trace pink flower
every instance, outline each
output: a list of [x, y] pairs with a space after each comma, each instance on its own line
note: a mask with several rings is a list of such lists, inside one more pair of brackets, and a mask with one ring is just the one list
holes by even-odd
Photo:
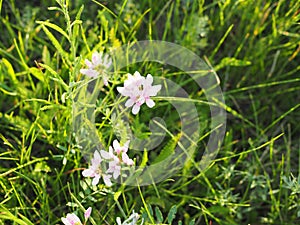
[[66, 218], [62, 217], [61, 219], [64, 224], [67, 225], [82, 225], [82, 224], [79, 218], [73, 213], [71, 214], [67, 214]]
[[89, 177], [93, 178], [92, 185], [94, 185], [94, 186], [98, 184], [101, 177], [102, 176], [104, 182], [107, 186], [111, 186], [112, 184], [110, 181], [111, 175], [104, 174], [101, 168], [101, 165], [102, 159], [98, 151], [96, 151], [95, 150], [93, 159], [91, 161], [91, 166], [83, 171], [82, 174], [85, 177]]
[[93, 208], [89, 207], [84, 214], [85, 220], [86, 220], [90, 217], [92, 210], [92, 209]]
[[149, 97], [156, 96], [158, 92], [161, 88], [161, 85], [156, 85], [152, 86], [153, 80], [153, 78], [151, 74], [147, 74], [147, 77], [142, 77], [138, 71], [136, 71], [133, 76], [130, 73], [124, 83], [124, 87], [117, 87], [118, 92], [122, 95], [130, 98], [125, 103], [125, 107], [129, 107], [133, 106], [132, 111], [133, 114], [137, 114], [139, 112], [141, 105], [145, 104], [150, 108], [152, 108], [155, 104], [153, 100]]
[[134, 164], [133, 160], [129, 158], [129, 156], [127, 154], [128, 149], [130, 141], [127, 141], [122, 147], [117, 140], [114, 140], [113, 142], [113, 146], [115, 151], [117, 154], [122, 160], [122, 162], [128, 165], [129, 165], [129, 166]]
[[113, 178], [116, 179], [120, 176], [121, 171], [121, 167], [119, 163], [119, 159], [118, 161], [113, 161], [109, 162], [109, 170], [108, 168], [107, 173], [111, 173], [113, 174]]
[[85, 59], [85, 63], [88, 68], [86, 69], [81, 69], [80, 72], [85, 75], [91, 78], [95, 78], [102, 74], [103, 78], [103, 81], [106, 86], [108, 85], [107, 71], [112, 64], [112, 61], [107, 54], [105, 54], [102, 52], [98, 53], [97, 51], [92, 54], [92, 61], [90, 61], [87, 59]]
[[134, 163], [132, 159], [130, 159], [128, 155], [126, 154], [128, 153], [123, 152], [122, 155], [122, 162], [128, 165], [129, 166], [133, 165]]
[[128, 140], [122, 147], [117, 140], [114, 140], [113, 143], [113, 147], [116, 153], [119, 154], [122, 152], [125, 152], [125, 154], [128, 150], [129, 145], [130, 141]]

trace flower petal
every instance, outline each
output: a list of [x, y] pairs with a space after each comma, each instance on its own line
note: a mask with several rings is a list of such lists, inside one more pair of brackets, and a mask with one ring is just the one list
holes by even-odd
[[133, 160], [129, 158], [129, 156], [125, 153], [123, 153], [122, 156], [122, 160], [125, 164], [129, 165], [133, 165], [134, 164]]
[[98, 53], [97, 51], [93, 53], [92, 56], [92, 62], [95, 66], [96, 65], [102, 64], [102, 60], [101, 60], [103, 52], [102, 54], [102, 52]]
[[89, 169], [84, 169], [86, 170], [82, 171], [82, 175], [85, 177], [94, 177], [95, 175], [93, 170]]
[[113, 142], [113, 146], [114, 150], [118, 153], [116, 154], [119, 154], [121, 150], [121, 147], [118, 141], [116, 140], [114, 140]]
[[146, 92], [148, 96], [156, 96], [157, 94], [161, 89], [162, 85], [155, 85], [150, 88], [148, 89], [147, 90]]
[[147, 74], [147, 76], [145, 80], [144, 85], [146, 85], [151, 86], [153, 82], [153, 78], [151, 74]]
[[153, 100], [149, 98], [147, 99], [146, 100], [146, 105], [150, 108], [154, 107], [155, 104]]
[[99, 183], [100, 175], [96, 174], [96, 175], [93, 180], [92, 183], [93, 186], [95, 186]]
[[111, 176], [112, 175], [105, 175], [104, 173], [103, 178], [103, 180], [107, 187], [108, 185], [108, 187], [112, 186], [112, 184], [110, 180]]
[[89, 69], [93, 69], [94, 68], [92, 62], [87, 59], [85, 59], [85, 63]]
[[92, 164], [96, 164], [99, 165], [100, 164], [102, 160], [99, 152], [96, 150], [94, 153], [94, 157], [92, 161]]
[[132, 109], [132, 113], [135, 115], [139, 112], [140, 108], [141, 107], [137, 104], [135, 104]]
[[128, 99], [125, 104], [126, 107], [130, 107], [135, 103], [133, 99]]
[[62, 217], [61, 219], [63, 223], [63, 224], [68, 225], [72, 225], [66, 218]]
[[84, 216], [86, 221], [90, 216], [92, 211], [92, 207], [90, 207], [85, 211]]
[[108, 160], [111, 159], [111, 156], [109, 152], [102, 150], [100, 150], [101, 155], [104, 159]]
[[98, 77], [99, 73], [95, 70], [91, 69], [80, 69], [80, 73], [81, 73], [91, 78], [95, 78]]

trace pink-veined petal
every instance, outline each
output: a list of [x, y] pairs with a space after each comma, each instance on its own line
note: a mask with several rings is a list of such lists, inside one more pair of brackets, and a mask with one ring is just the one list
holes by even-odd
[[86, 221], [90, 216], [92, 211], [92, 207], [90, 207], [85, 211], [84, 216]]
[[95, 66], [96, 65], [102, 64], [102, 58], [101, 60], [102, 56], [103, 53], [102, 52], [98, 53], [97, 51], [93, 53], [92, 56], [92, 62]]
[[119, 154], [121, 150], [121, 147], [118, 141], [116, 140], [114, 140], [113, 143], [113, 147], [116, 153]]
[[62, 222], [66, 225], [82, 225], [82, 224], [80, 220], [75, 214], [71, 213], [72, 214], [68, 213], [66, 217], [66, 218], [61, 217], [63, 218], [61, 218]]
[[92, 62], [87, 59], [85, 59], [85, 63], [89, 69], [93, 69], [94, 68]]

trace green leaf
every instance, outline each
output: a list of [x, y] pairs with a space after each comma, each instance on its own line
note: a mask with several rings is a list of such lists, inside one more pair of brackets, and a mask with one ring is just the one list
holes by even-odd
[[158, 163], [164, 160], [168, 157], [173, 154], [177, 144], [181, 136], [181, 133], [179, 133], [170, 140], [168, 142], [165, 146], [161, 151], [158, 156], [154, 159], [153, 164]]
[[42, 25], [42, 29], [43, 29], [45, 33], [48, 37], [54, 46], [57, 50], [63, 57], [67, 58], [68, 56], [67, 52], [65, 52], [59, 42], [54, 36], [47, 28], [43, 23]]
[[146, 165], [148, 161], [148, 151], [144, 150], [141, 165], [140, 163], [140, 168], [144, 168]]
[[174, 219], [177, 212], [177, 206], [175, 205], [173, 206], [172, 206], [169, 212], [167, 217], [169, 225], [170, 224], [171, 224]]
[[155, 214], [158, 222], [161, 223], [163, 222], [163, 216], [159, 208], [156, 206], [155, 209]]
[[38, 24], [41, 24], [49, 27], [55, 30], [61, 34], [65, 37], [66, 37], [69, 42], [70, 40], [68, 34], [60, 27], [55, 24], [45, 21], [37, 21]]
[[66, 91], [70, 88], [69, 87], [63, 80], [56, 71], [49, 66], [45, 64], [39, 63], [39, 67], [40, 66], [50, 72], [50, 74], [54, 76], [55, 77], [49, 77], [50, 79], [55, 81], [62, 85], [62, 86]]
[[18, 216], [22, 218], [19, 218], [3, 207], [1, 205], [0, 212], [1, 210], [0, 217], [0, 221], [6, 220], [10, 220], [20, 225], [35, 225], [24, 216], [18, 213]]
[[39, 162], [35, 165], [34, 172], [51, 172], [51, 168], [49, 167], [45, 161], [40, 161], [42, 162]]
[[39, 70], [39, 69], [35, 67], [30, 67], [32, 68], [29, 68], [30, 73], [39, 80], [43, 82], [45, 82], [45, 77], [41, 70]]
[[194, 225], [195, 223], [195, 219], [191, 220], [193, 221], [190, 221], [189, 225]]
[[14, 84], [17, 84], [18, 82], [18, 81], [15, 74], [14, 70], [11, 64], [7, 59], [3, 58], [1, 60], [5, 67], [6, 67], [8, 75], [9, 75]]

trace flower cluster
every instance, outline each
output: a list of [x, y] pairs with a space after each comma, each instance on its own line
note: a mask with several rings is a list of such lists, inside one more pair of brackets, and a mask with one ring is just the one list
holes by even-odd
[[[124, 87], [117, 87], [118, 92], [122, 95], [129, 98], [124, 105], [127, 107], [132, 107], [132, 112], [135, 116], [139, 112], [141, 105], [145, 104], [150, 108], [154, 107], [155, 104], [151, 97], [156, 96], [161, 89], [161, 85], [152, 85], [153, 81], [153, 78], [151, 74], [147, 74], [144, 78], [137, 70], [133, 75], [128, 72], [128, 78], [124, 82]], [[102, 52], [98, 53], [97, 51], [92, 54], [92, 62], [85, 58], [85, 63], [88, 68], [86, 69], [81, 69], [80, 72], [85, 75], [91, 78], [95, 78], [102, 74], [104, 85], [108, 86], [108, 77], [107, 72], [109, 68], [112, 64], [112, 61], [110, 57]]]
[[[85, 177], [89, 177], [93, 178], [92, 185], [97, 185], [102, 176], [104, 183], [108, 186], [112, 186], [111, 178], [117, 179], [121, 173], [121, 165], [124, 164], [131, 167], [134, 163], [132, 159], [131, 160], [127, 154], [130, 141], [127, 141], [122, 147], [117, 140], [113, 140], [113, 147], [109, 146], [109, 151], [100, 150], [100, 154], [97, 150], [94, 152], [94, 156], [91, 162], [91, 166], [83, 171], [82, 174]], [[108, 162], [109, 166], [107, 170], [103, 171], [102, 161]]]
[[132, 75], [128, 73], [128, 77], [125, 81], [124, 83], [124, 87], [117, 87], [118, 92], [122, 95], [130, 98], [125, 103], [125, 107], [129, 107], [133, 106], [132, 111], [133, 114], [137, 114], [139, 111], [142, 104], [146, 103], [146, 105], [150, 108], [152, 108], [155, 104], [153, 100], [149, 97], [156, 96], [160, 89], [161, 89], [161, 85], [156, 85], [152, 86], [153, 80], [153, 78], [151, 74], [147, 74], [147, 77], [142, 77], [138, 71], [137, 71]]
[[107, 72], [109, 68], [112, 64], [112, 61], [110, 57], [102, 52], [98, 53], [97, 51], [92, 54], [92, 61], [90, 61], [87, 59], [85, 59], [85, 63], [88, 68], [86, 69], [81, 69], [80, 72], [85, 75], [91, 78], [95, 78], [102, 74], [103, 78], [103, 81], [106, 86], [108, 85], [108, 77]]
[[[111, 187], [112, 183], [111, 179], [116, 179], [121, 176], [127, 176], [121, 173], [122, 166], [134, 166], [134, 161], [127, 155], [130, 141], [128, 141], [122, 145], [115, 139], [107, 151], [103, 150], [96, 150], [93, 154], [89, 168], [83, 170], [82, 176], [92, 178], [92, 185], [96, 186], [102, 178], [106, 186]], [[155, 104], [151, 97], [156, 96], [161, 89], [161, 85], [153, 85], [153, 78], [151, 74], [147, 74], [144, 78], [137, 70], [133, 75], [129, 73], [127, 78], [124, 82], [124, 87], [117, 87], [117, 91], [124, 97], [129, 97], [125, 104], [126, 107], [132, 107], [132, 112], [135, 116], [140, 111], [140, 107], [145, 103], [150, 108], [154, 107]], [[81, 69], [80, 72], [90, 78], [96, 78], [102, 76], [104, 85], [108, 86], [108, 71], [113, 62], [110, 57], [102, 52], [93, 52], [91, 62], [87, 58], [85, 61], [87, 68]], [[85, 220], [83, 224], [79, 218], [73, 213], [69, 213], [64, 217], [60, 218], [65, 225], [85, 225], [91, 214], [92, 209], [90, 206], [84, 214]], [[134, 212], [122, 223], [119, 217], [116, 218], [117, 225], [136, 225], [140, 216]]]
[[[82, 223], [80, 219], [73, 213], [68, 213], [65, 219], [63, 216], [61, 219], [64, 224], [67, 225], [82, 225]], [[85, 220], [84, 224], [86, 224], [87, 221], [91, 214], [92, 210], [92, 209], [90, 206], [85, 212], [84, 214]]]

